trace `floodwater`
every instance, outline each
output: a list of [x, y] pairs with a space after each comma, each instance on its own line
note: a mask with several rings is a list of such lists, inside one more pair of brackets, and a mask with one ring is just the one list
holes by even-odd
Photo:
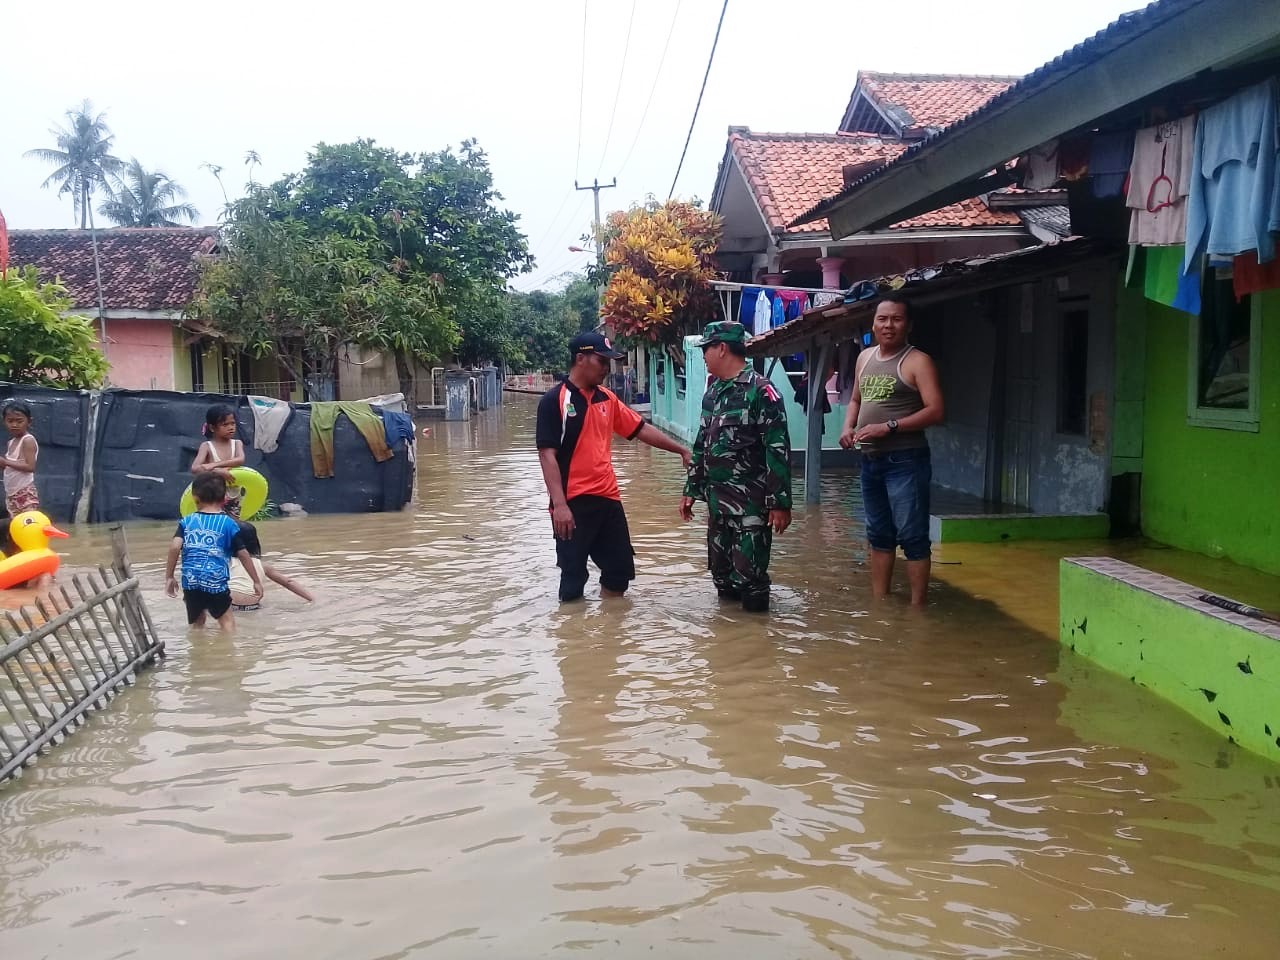
[[[0, 792], [0, 956], [20, 958], [400, 958], [419, 957], [904, 958], [1269, 957], [1280, 951], [1280, 772], [1130, 685], [1059, 651], [1055, 641], [944, 585], [923, 617], [899, 600], [870, 605], [844, 478], [828, 481], [824, 508], [805, 511], [775, 546], [775, 611], [766, 619], [720, 605], [701, 571], [701, 529], [677, 521], [678, 460], [624, 443], [616, 458], [637, 546], [639, 577], [628, 600], [559, 606], [544, 495], [532, 449], [532, 399], [509, 396], [507, 407], [471, 423], [442, 425], [422, 446], [417, 507], [398, 515], [313, 517], [264, 524], [261, 538], [275, 562], [313, 587], [321, 601], [310, 608], [275, 589], [234, 636], [186, 632], [179, 603], [162, 597], [160, 560], [171, 528], [158, 524], [131, 528], [131, 547], [170, 656], [84, 729]], [[73, 562], [106, 557], [106, 532], [79, 530], [67, 548]]]

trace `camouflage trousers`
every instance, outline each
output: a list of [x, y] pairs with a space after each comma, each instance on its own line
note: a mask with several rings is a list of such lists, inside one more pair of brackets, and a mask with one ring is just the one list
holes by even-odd
[[763, 599], [768, 597], [771, 582], [768, 573], [772, 536], [772, 532], [765, 517], [755, 516], [733, 516], [711, 513], [708, 522], [708, 568], [718, 591], [740, 594], [744, 600], [752, 598]]

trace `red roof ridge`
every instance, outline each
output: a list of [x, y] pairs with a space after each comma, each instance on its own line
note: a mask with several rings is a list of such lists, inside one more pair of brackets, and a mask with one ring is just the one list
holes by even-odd
[[930, 81], [947, 82], [970, 80], [1007, 81], [1012, 82], [1022, 79], [1021, 75], [975, 74], [963, 73], [933, 73], [897, 72], [866, 70], [858, 70], [858, 76], [873, 79], [882, 79], [896, 81], [926, 82]]
[[[96, 228], [97, 235], [145, 234], [149, 235], [172, 234], [192, 234], [215, 235], [221, 228], [217, 226], [176, 226], [154, 227], [116, 227]], [[8, 230], [11, 236], [17, 234], [28, 236], [47, 236], [52, 237], [78, 235], [89, 236], [89, 231], [85, 228], [42, 228], [15, 228]]]

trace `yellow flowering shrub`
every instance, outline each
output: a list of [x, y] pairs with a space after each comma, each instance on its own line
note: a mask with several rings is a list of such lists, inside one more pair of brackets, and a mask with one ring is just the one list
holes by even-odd
[[722, 235], [721, 218], [693, 203], [681, 201], [652, 202], [610, 214], [603, 229], [604, 256], [608, 279], [602, 302], [602, 316], [607, 325], [621, 338], [668, 343], [716, 318], [717, 302], [709, 283], [718, 277], [714, 256]]

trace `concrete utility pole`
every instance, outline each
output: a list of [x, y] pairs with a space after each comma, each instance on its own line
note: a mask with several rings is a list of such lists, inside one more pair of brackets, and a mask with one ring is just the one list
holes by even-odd
[[604, 263], [604, 253], [601, 241], [600, 191], [605, 189], [616, 188], [616, 176], [611, 183], [600, 185], [597, 178], [591, 186], [580, 186], [576, 180], [574, 186], [577, 191], [591, 190], [594, 195], [594, 232], [597, 251], [597, 265], [603, 267]]

